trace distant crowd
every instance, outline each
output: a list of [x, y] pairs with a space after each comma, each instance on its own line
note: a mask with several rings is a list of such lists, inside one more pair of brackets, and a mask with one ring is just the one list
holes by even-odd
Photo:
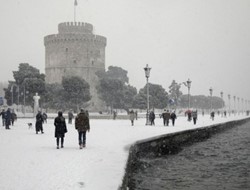
[[[90, 132], [89, 114], [87, 110], [81, 109], [79, 113], [75, 117], [72, 108], [68, 113], [68, 124], [73, 124], [73, 119], [75, 118], [75, 128], [78, 132], [79, 149], [83, 149], [86, 145], [86, 132]], [[67, 133], [67, 127], [65, 119], [63, 115], [62, 111], [58, 111], [58, 116], [54, 119], [56, 146], [57, 149], [64, 148], [64, 141], [65, 133]], [[3, 109], [0, 114], [2, 118], [2, 124], [8, 131], [11, 125], [12, 127], [17, 119], [17, 116], [14, 110], [8, 108], [7, 110]], [[169, 126], [170, 120], [173, 127], [175, 124], [175, 120], [178, 119], [174, 109], [172, 112], [165, 108], [162, 113], [158, 115], [163, 121], [163, 126]], [[44, 112], [38, 111], [35, 118], [36, 118], [35, 127], [36, 135], [39, 132], [44, 133], [43, 128], [43, 124], [47, 122], [48, 115]], [[193, 121], [193, 124], [196, 125], [198, 117], [198, 110], [188, 110], [184, 112], [188, 122]], [[146, 125], [150, 125], [154, 126], [155, 122], [156, 116], [153, 110], [146, 114], [147, 121]], [[134, 126], [134, 121], [138, 119], [138, 115], [137, 111], [131, 110], [128, 112], [130, 121], [132, 126]], [[227, 111], [222, 112], [218, 111], [217, 114], [223, 117], [227, 117]], [[215, 117], [215, 112], [211, 110], [210, 117], [213, 121]], [[116, 119], [117, 115], [117, 111], [113, 111], [113, 119]], [[249, 115], [250, 111], [246, 111], [247, 116]], [[202, 115], [204, 116], [204, 111], [202, 111]], [[32, 126], [32, 123], [27, 124]]]
[[2, 126], [5, 126], [6, 129], [9, 130], [11, 125], [13, 126], [15, 121], [17, 120], [17, 116], [14, 110], [11, 110], [9, 107], [5, 112], [5, 109], [2, 110], [0, 114], [0, 115], [2, 118]]

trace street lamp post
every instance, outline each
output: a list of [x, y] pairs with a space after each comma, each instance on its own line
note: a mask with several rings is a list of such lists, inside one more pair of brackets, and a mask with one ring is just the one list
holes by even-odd
[[230, 103], [231, 96], [232, 95], [228, 94], [229, 107], [229, 117], [231, 113], [231, 101]]
[[29, 78], [25, 78], [23, 81], [23, 87], [24, 85], [23, 89], [24, 89], [23, 93], [23, 97], [24, 111], [23, 109], [24, 113], [24, 117], [25, 116], [26, 110], [25, 106], [26, 108], [26, 92], [28, 95], [29, 91], [26, 91], [26, 81], [30, 79]]
[[211, 100], [210, 104], [211, 102], [210, 108], [210, 112], [212, 112], [212, 100], [213, 90], [211, 86], [209, 90], [211, 99], [210, 102]]
[[248, 108], [247, 107], [247, 100], [245, 98], [245, 109], [246, 113]]
[[189, 79], [187, 80], [188, 94], [188, 111], [190, 108], [190, 94], [191, 82], [193, 82]]
[[221, 115], [223, 118], [223, 106], [224, 108], [223, 101], [224, 103], [223, 98], [223, 92], [221, 91], [220, 93], [222, 101], [221, 110], [222, 108]]
[[236, 115], [236, 96], [233, 96], [234, 104], [234, 115]]
[[149, 86], [148, 81], [150, 74], [150, 70], [152, 69], [148, 67], [148, 63], [145, 68], [144, 68], [146, 80], [147, 84], [146, 83], [147, 87], [147, 106], [146, 121], [146, 125], [150, 125], [149, 116]]
[[240, 113], [240, 99], [241, 98], [237, 97], [238, 103], [238, 116]]
[[14, 95], [14, 87], [16, 87], [16, 92], [18, 93], [17, 98], [17, 110], [18, 112], [19, 102], [19, 85], [18, 84], [14, 84], [14, 82], [11, 86], [10, 92], [12, 93], [11, 100], [11, 104], [13, 107], [14, 99], [13, 95], [14, 97], [13, 93]]
[[244, 114], [244, 107], [243, 103], [244, 99], [242, 98], [241, 97], [242, 105], [242, 114]]
[[11, 98], [11, 104], [13, 107], [13, 101], [14, 97], [13, 99], [14, 90], [13, 87], [19, 88], [18, 87], [17, 85], [13, 83], [11, 86], [11, 87], [10, 91], [12, 95]]
[[13, 106], [13, 92], [14, 94], [13, 89], [14, 84], [12, 84], [10, 92], [12, 93], [11, 100], [11, 106]]
[[248, 112], [250, 108], [250, 100], [248, 100]]

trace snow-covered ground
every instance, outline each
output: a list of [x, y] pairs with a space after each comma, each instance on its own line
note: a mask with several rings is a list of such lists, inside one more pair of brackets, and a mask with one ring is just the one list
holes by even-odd
[[[120, 186], [124, 173], [128, 152], [130, 145], [136, 141], [155, 136], [213, 124], [218, 123], [245, 118], [247, 116], [239, 115], [223, 118], [216, 115], [215, 120], [211, 121], [209, 116], [199, 116], [196, 127], [192, 122], [187, 122], [187, 118], [179, 117], [176, 121], [176, 126], [163, 127], [162, 119], [157, 118], [154, 126], [145, 126], [145, 119], [136, 120], [133, 127], [129, 120], [90, 120], [91, 128], [90, 133], [87, 133], [87, 147], [80, 150], [78, 146], [78, 134], [73, 125], [68, 125], [68, 132], [66, 135], [63, 149], [56, 149], [56, 141], [54, 137], [54, 130], [53, 119], [49, 119], [47, 124], [44, 124], [44, 134], [35, 134], [34, 123], [34, 119], [19, 119], [9, 131], [0, 125], [0, 189], [3, 190], [72, 190], [76, 189], [95, 190], [116, 190]], [[33, 129], [28, 129], [28, 122], [33, 122]]]

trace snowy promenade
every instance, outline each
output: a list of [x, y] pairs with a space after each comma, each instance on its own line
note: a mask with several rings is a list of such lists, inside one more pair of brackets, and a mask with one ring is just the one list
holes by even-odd
[[28, 129], [28, 121], [34, 123], [34, 119], [19, 119], [10, 130], [6, 130], [1, 125], [0, 130], [0, 190], [72, 190], [76, 189], [93, 190], [117, 190], [121, 183], [124, 173], [129, 148], [135, 141], [159, 135], [195, 128], [206, 126], [218, 123], [246, 118], [246, 116], [240, 115], [223, 118], [216, 115], [215, 120], [211, 121], [208, 116], [199, 116], [196, 127], [192, 122], [187, 122], [187, 119], [181, 116], [176, 119], [176, 126], [163, 127], [162, 119], [157, 118], [154, 126], [145, 126], [145, 119], [140, 119], [135, 121], [135, 126], [132, 127], [129, 120], [90, 120], [91, 128], [90, 133], [87, 133], [87, 148], [80, 150], [78, 146], [78, 135], [73, 125], [68, 125], [68, 132], [66, 135], [64, 144], [65, 148], [56, 150], [56, 141], [54, 137], [54, 130], [53, 119], [49, 119], [47, 124], [44, 124], [44, 134], [35, 134], [35, 129]]

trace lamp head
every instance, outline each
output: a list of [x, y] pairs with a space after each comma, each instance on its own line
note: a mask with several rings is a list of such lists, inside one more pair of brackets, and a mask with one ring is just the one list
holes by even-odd
[[145, 77], [148, 78], [149, 78], [150, 74], [150, 72], [151, 68], [148, 67], [148, 63], [144, 69], [145, 73]]

